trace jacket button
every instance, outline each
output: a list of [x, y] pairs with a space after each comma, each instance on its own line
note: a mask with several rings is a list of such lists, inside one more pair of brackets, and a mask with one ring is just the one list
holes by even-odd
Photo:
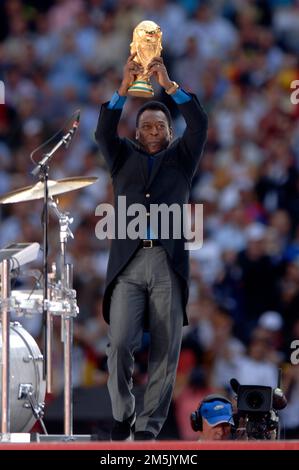
[[148, 212], [145, 214], [148, 216], [150, 216], [150, 213]]
[[147, 197], [145, 198], [149, 198], [150, 196], [150, 194], [148, 192], [145, 196]]

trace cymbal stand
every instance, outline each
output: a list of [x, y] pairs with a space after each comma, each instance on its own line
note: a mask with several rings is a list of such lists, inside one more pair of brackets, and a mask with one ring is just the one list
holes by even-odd
[[46, 306], [48, 299], [48, 205], [49, 191], [48, 187], [49, 175], [49, 164], [57, 150], [62, 146], [68, 147], [76, 129], [72, 129], [60, 139], [60, 141], [53, 147], [51, 151], [45, 154], [41, 161], [37, 163], [36, 167], [32, 170], [31, 174], [36, 177], [37, 175], [44, 185], [44, 198], [43, 217], [42, 221], [43, 225], [43, 270], [44, 274], [43, 297], [44, 302], [43, 315], [44, 356], [43, 369], [43, 378], [46, 379], [48, 374], [47, 339], [49, 335], [47, 330], [48, 326], [48, 318]]
[[[66, 311], [61, 314], [61, 339], [64, 344], [64, 434], [71, 437], [73, 434], [73, 417], [72, 394], [72, 354], [73, 332], [73, 312], [69, 313]], [[56, 202], [50, 198], [49, 205], [59, 219], [60, 229], [60, 241], [61, 253], [60, 257], [61, 275], [61, 289], [63, 298], [68, 298], [69, 293], [72, 292], [73, 274], [73, 265], [66, 263], [66, 244], [69, 237], [74, 238], [73, 234], [69, 226], [73, 222], [73, 218], [69, 217], [69, 213], [60, 212]]]

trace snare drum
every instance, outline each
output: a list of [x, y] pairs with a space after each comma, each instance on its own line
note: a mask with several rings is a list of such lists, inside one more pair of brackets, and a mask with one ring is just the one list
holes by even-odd
[[[41, 405], [44, 401], [46, 389], [46, 383], [43, 379], [42, 367], [43, 365], [43, 358], [40, 350], [37, 344], [31, 335], [18, 323], [16, 322], [10, 324], [10, 432], [29, 432], [33, 426], [36, 420], [33, 414], [27, 398], [19, 398], [22, 385], [27, 384], [32, 384], [34, 401]], [[0, 322], [0, 359], [2, 363], [2, 326]], [[0, 393], [2, 393], [2, 386], [0, 383]], [[1, 406], [0, 408], [0, 419], [2, 414]]]

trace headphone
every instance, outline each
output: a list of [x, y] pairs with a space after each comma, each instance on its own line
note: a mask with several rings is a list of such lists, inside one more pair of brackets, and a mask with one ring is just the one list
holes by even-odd
[[196, 432], [204, 430], [203, 429], [203, 419], [201, 413], [202, 404], [216, 401], [220, 401], [231, 405], [231, 402], [225, 397], [221, 395], [213, 394], [211, 394], [204, 398], [201, 403], [197, 410], [191, 413], [190, 417], [190, 421], [192, 429]]

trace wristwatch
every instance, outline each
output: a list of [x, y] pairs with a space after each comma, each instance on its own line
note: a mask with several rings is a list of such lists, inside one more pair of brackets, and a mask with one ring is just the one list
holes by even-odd
[[175, 81], [170, 82], [172, 83], [170, 87], [164, 91], [166, 92], [166, 93], [170, 95], [174, 93], [178, 90], [179, 86]]

